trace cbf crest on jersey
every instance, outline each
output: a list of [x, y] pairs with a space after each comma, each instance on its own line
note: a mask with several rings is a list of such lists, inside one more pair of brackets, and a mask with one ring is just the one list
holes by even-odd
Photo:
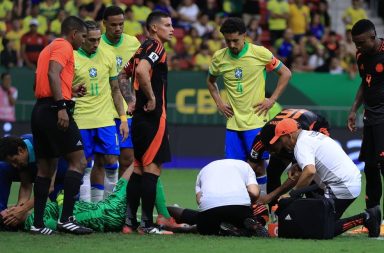
[[235, 71], [235, 78], [239, 80], [241, 80], [243, 76], [243, 72], [241, 68], [240, 67], [236, 67], [234, 71]]
[[122, 67], [123, 63], [123, 61], [122, 57], [118, 56], [116, 58], [116, 63], [118, 68]]
[[89, 76], [92, 78], [96, 78], [97, 76], [97, 69], [95, 68], [90, 68], [89, 71]]

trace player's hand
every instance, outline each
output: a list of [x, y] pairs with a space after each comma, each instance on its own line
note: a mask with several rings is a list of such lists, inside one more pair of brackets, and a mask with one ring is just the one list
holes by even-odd
[[288, 178], [293, 181], [297, 180], [300, 177], [301, 173], [300, 166], [299, 168], [298, 164], [293, 164], [295, 165], [292, 165], [290, 169], [288, 171]]
[[123, 143], [128, 137], [129, 131], [128, 122], [126, 121], [122, 121], [120, 125], [119, 130], [122, 137], [123, 135], [123, 141], [122, 139]]
[[75, 97], [81, 97], [85, 96], [87, 91], [86, 87], [84, 83], [80, 83], [80, 84], [73, 85], [72, 88], [72, 96]]
[[255, 110], [255, 114], [258, 114], [256, 115], [261, 116], [263, 113], [265, 117], [266, 116], [268, 112], [275, 102], [276, 101], [270, 98], [265, 98], [264, 101], [253, 106], [254, 110]]
[[149, 99], [146, 104], [145, 106], [144, 104], [144, 111], [146, 112], [150, 112], [154, 110], [155, 110], [156, 104], [156, 98], [154, 97], [150, 99]]
[[16, 226], [21, 223], [25, 220], [27, 214], [27, 210], [25, 209], [24, 209], [23, 205], [19, 205], [8, 209], [5, 215], [3, 215], [4, 220], [4, 224], [8, 226]]
[[217, 105], [219, 111], [227, 118], [231, 118], [234, 114], [232, 107], [228, 104], [224, 103], [221, 103]]
[[135, 110], [136, 99], [133, 95], [132, 100], [132, 101], [127, 104], [128, 106], [127, 111], [128, 115], [133, 115], [134, 110]]
[[273, 199], [271, 195], [269, 194], [265, 194], [267, 195], [260, 196], [257, 201], [258, 203], [265, 204], [269, 204]]
[[66, 131], [69, 125], [69, 117], [66, 109], [62, 109], [58, 111], [58, 118], [57, 125], [59, 129], [59, 130]]
[[288, 194], [283, 194], [285, 195], [281, 195], [278, 200], [280, 201], [282, 199], [288, 198], [291, 196]]
[[357, 130], [356, 123], [356, 113], [354, 112], [350, 112], [348, 118], [348, 120], [347, 124], [348, 128], [351, 132], [355, 132]]

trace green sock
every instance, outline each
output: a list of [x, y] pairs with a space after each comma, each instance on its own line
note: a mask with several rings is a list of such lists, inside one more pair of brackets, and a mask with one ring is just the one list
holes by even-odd
[[171, 217], [167, 209], [166, 204], [164, 189], [159, 177], [157, 182], [156, 195], [155, 205], [157, 210], [157, 213], [162, 215], [166, 218], [170, 218]]

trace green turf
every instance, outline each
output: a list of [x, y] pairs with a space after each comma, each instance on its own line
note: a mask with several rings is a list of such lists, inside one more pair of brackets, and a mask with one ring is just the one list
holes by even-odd
[[[53, 252], [77, 252], [81, 253], [90, 252], [130, 252], [134, 253], [149, 252], [157, 253], [162, 252], [234, 252], [248, 252], [253, 251], [259, 253], [263, 252], [286, 253], [308, 252], [312, 253], [321, 252], [327, 253], [340, 252], [356, 252], [363, 253], [382, 252], [384, 245], [383, 237], [376, 239], [370, 239], [363, 235], [356, 236], [343, 235], [331, 240], [289, 240], [273, 238], [269, 239], [249, 238], [239, 238], [191, 235], [180, 234], [171, 236], [155, 236], [124, 235], [117, 233], [96, 234], [79, 237], [61, 234], [49, 237], [41, 236], [34, 236], [27, 233], [12, 233], [0, 232], [0, 253], [15, 252], [30, 253]], [[185, 207], [196, 208], [194, 189], [195, 180], [198, 170], [165, 170], [162, 177], [169, 205], [176, 203]], [[362, 194], [346, 212], [347, 216], [360, 212], [364, 206], [364, 195]], [[14, 186], [10, 202], [15, 203], [18, 192]]]

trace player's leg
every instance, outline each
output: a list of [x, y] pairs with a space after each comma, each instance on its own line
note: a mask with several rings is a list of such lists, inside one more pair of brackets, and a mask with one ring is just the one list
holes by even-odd
[[[382, 186], [382, 179], [384, 179], [384, 124], [380, 124], [373, 126], [374, 143], [375, 149], [375, 154], [377, 162], [377, 167], [379, 171], [378, 179], [376, 184], [379, 189], [383, 189]], [[378, 195], [375, 197], [377, 197], [379, 204], [383, 194], [383, 190], [377, 192]], [[384, 211], [384, 207], [383, 205], [383, 209]], [[384, 206], [384, 201], [383, 204]]]
[[[257, 134], [260, 132], [261, 128], [256, 128], [258, 129], [254, 129], [241, 132], [241, 139], [242, 145], [244, 148], [245, 155], [248, 155], [252, 149], [253, 142]], [[265, 151], [262, 158], [263, 160], [261, 161], [260, 162], [260, 166], [258, 167], [262, 168], [256, 176], [257, 176], [257, 181], [259, 185], [260, 189], [260, 194], [264, 196], [267, 192], [266, 188], [267, 186], [267, 176], [265, 166], [265, 160], [268, 159], [269, 154]]]
[[128, 138], [124, 141], [123, 140], [123, 136], [120, 134], [119, 129], [121, 123], [120, 119], [115, 119], [116, 129], [117, 134], [118, 136], [120, 149], [119, 164], [119, 169], [118, 173], [119, 179], [123, 173], [133, 164], [134, 160], [134, 155], [132, 139], [132, 118], [128, 118], [128, 122], [129, 132]]
[[[268, 194], [272, 192], [277, 188], [281, 186], [281, 176], [284, 171], [288, 165], [288, 161], [281, 159], [280, 159], [274, 155], [271, 155], [268, 165], [266, 169], [268, 175], [267, 180], [267, 192]], [[270, 211], [273, 205], [277, 204], [277, 199], [273, 199], [269, 204]]]
[[247, 157], [246, 151], [241, 140], [240, 133], [241, 132], [237, 131], [226, 129], [225, 150], [225, 158], [228, 159], [234, 159], [243, 160], [245, 161]]
[[102, 200], [103, 201], [105, 185], [104, 187], [105, 175], [104, 166], [105, 162], [104, 155], [100, 154], [95, 154], [94, 157], [94, 163], [90, 177], [91, 185], [91, 202], [97, 203], [98, 202]]
[[92, 198], [91, 187], [91, 177], [92, 169], [94, 161], [93, 162], [94, 144], [94, 135], [95, 133], [93, 129], [80, 129], [80, 132], [82, 139], [84, 151], [85, 156], [87, 161], [87, 165], [84, 171], [83, 179], [82, 184], [80, 187], [80, 194], [79, 199], [81, 200], [90, 202]]

